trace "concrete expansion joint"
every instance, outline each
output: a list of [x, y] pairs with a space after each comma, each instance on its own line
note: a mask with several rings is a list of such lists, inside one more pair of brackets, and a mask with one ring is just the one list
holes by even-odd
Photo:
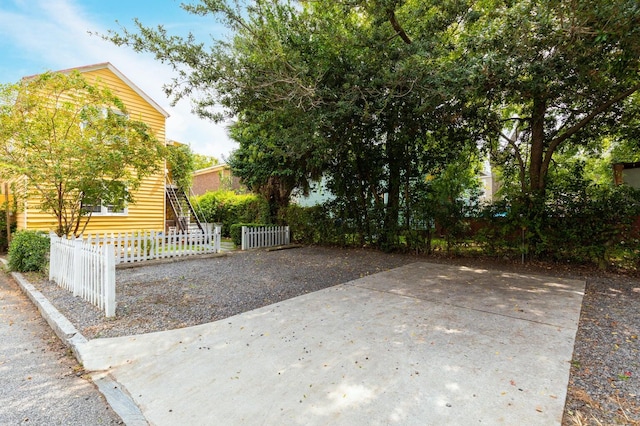
[[561, 325], [546, 322], [502, 313], [493, 311], [480, 309], [468, 306], [451, 303], [434, 298], [435, 299], [408, 294], [402, 294], [393, 291], [374, 288], [364, 285], [357, 285], [355, 280], [344, 284], [346, 286], [356, 287], [361, 289], [384, 294], [400, 297], [424, 301], [466, 310], [478, 312], [486, 314], [494, 315], [506, 318], [518, 320], [532, 323], [559, 329], [564, 329], [565, 327]]

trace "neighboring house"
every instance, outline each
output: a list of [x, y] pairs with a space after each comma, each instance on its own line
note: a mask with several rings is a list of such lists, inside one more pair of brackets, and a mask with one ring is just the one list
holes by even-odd
[[228, 164], [224, 163], [198, 170], [196, 170], [193, 174], [192, 192], [197, 196], [202, 195], [209, 191], [225, 190], [236, 191], [244, 191], [246, 190], [245, 186], [240, 183], [240, 179], [232, 174], [231, 168]]
[[307, 195], [302, 194], [301, 191], [294, 191], [291, 196], [291, 202], [301, 207], [313, 207], [335, 199], [335, 197], [331, 191], [326, 187], [326, 181], [323, 176], [320, 181], [311, 183], [310, 188]]
[[478, 177], [481, 183], [482, 191], [480, 197], [480, 201], [486, 204], [492, 203], [495, 199], [496, 194], [500, 187], [500, 185], [492, 171], [491, 166], [489, 160], [483, 162], [483, 169], [479, 172]]
[[[292, 202], [302, 207], [309, 207], [321, 204], [331, 200], [335, 198], [329, 189], [326, 188], [325, 177], [318, 182], [312, 182], [308, 195], [304, 195], [298, 192], [293, 193], [291, 199]], [[488, 161], [483, 162], [483, 168], [478, 175], [478, 179], [481, 184], [481, 188], [480, 201], [487, 204], [492, 203], [500, 186], [491, 170], [491, 167]], [[385, 203], [386, 201], [386, 193], [385, 195]]]
[[640, 162], [636, 162], [632, 163], [617, 163], [613, 165], [614, 173], [614, 181], [616, 185], [626, 184], [634, 188], [640, 189]]
[[[161, 167], [159, 172], [143, 180], [139, 188], [133, 195], [135, 203], [127, 205], [123, 211], [115, 211], [109, 206], [93, 206], [92, 216], [85, 231], [86, 233], [103, 232], [119, 232], [149, 230], [163, 231], [165, 227], [165, 167]], [[165, 122], [169, 114], [109, 62], [60, 71], [64, 73], [78, 70], [90, 84], [104, 84], [124, 103], [130, 116], [147, 124], [158, 140], [165, 141]], [[56, 228], [55, 217], [50, 213], [38, 209], [37, 200], [27, 199], [18, 206], [16, 217], [17, 228], [48, 231]]]

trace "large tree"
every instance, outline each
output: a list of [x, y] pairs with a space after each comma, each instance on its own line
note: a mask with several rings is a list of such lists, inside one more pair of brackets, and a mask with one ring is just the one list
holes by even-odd
[[164, 145], [155, 138], [145, 124], [128, 116], [124, 104], [108, 89], [98, 84], [91, 85], [76, 71], [67, 74], [48, 72], [19, 82], [0, 86], [0, 177], [15, 182], [19, 191], [15, 194], [38, 201], [40, 209], [55, 216], [57, 225], [55, 231], [58, 235], [81, 234], [92, 214], [86, 206], [111, 205], [117, 209], [134, 202], [133, 195], [142, 179], [160, 169]]
[[629, 98], [640, 89], [640, 9], [636, 1], [620, 0], [569, 1], [551, 0], [488, 0], [476, 2], [468, 13], [458, 47], [459, 61], [468, 74], [470, 94], [476, 96], [475, 108], [484, 116], [485, 140], [490, 143], [496, 164], [510, 162], [517, 167], [522, 193], [535, 196], [544, 196], [549, 169], [555, 154], [569, 147], [578, 146], [609, 132], [638, 112], [630, 108]]
[[[185, 38], [169, 35], [163, 27], [149, 28], [136, 21], [137, 31], [122, 30], [109, 36], [112, 41], [155, 54], [156, 58], [173, 66], [178, 74], [166, 91], [176, 99], [195, 94], [195, 111], [203, 117], [219, 118], [212, 106], [220, 104], [239, 120], [235, 135], [240, 138], [241, 149], [236, 158], [251, 163], [237, 171], [257, 172], [249, 178], [263, 188], [275, 188], [286, 195], [292, 186], [305, 188], [310, 178], [323, 171], [333, 192], [347, 201], [349, 214], [364, 226], [371, 224], [374, 228], [369, 233], [389, 240], [396, 239], [402, 201], [402, 186], [424, 172], [425, 149], [437, 134], [441, 143], [455, 142], [450, 151], [457, 152], [464, 141], [461, 108], [453, 82], [462, 76], [450, 64], [449, 57], [465, 4], [458, 1], [433, 2], [380, 0], [362, 1], [358, 0], [299, 2], [257, 0], [249, 2], [203, 2], [182, 7], [193, 13], [218, 16], [232, 32], [228, 40], [204, 44], [190, 36]], [[375, 211], [371, 220], [366, 217], [368, 211]]]

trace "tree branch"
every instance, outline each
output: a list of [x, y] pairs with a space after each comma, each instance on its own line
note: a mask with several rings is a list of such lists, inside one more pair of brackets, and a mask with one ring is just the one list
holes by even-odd
[[545, 154], [543, 165], [543, 167], [548, 168], [552, 156], [559, 145], [582, 129], [596, 117], [608, 109], [615, 104], [628, 97], [640, 89], [640, 83], [623, 92], [615, 96], [599, 106], [561, 135], [551, 140], [550, 144]]
[[393, 10], [389, 10], [388, 13], [389, 20], [392, 26], [396, 32], [402, 39], [406, 44], [410, 44], [413, 42], [412, 41], [401, 26], [397, 20], [395, 13]]

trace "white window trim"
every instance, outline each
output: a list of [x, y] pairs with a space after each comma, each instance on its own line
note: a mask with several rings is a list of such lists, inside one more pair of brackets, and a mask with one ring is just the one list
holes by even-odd
[[95, 211], [91, 212], [91, 216], [127, 216], [128, 214], [128, 205], [125, 205], [124, 209], [122, 211], [114, 212], [110, 212], [109, 209], [109, 205], [100, 204], [100, 211]]

